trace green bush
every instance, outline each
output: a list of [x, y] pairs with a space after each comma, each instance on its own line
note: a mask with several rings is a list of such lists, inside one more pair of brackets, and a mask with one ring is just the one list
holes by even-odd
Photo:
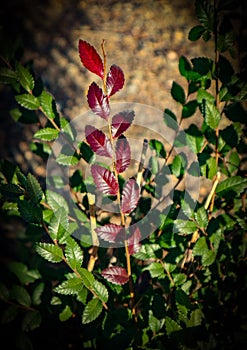
[[[231, 19], [232, 10], [237, 8], [238, 2], [196, 0], [195, 9], [199, 24], [189, 31], [189, 40], [213, 40], [215, 45], [214, 59], [207, 57], [180, 57], [178, 65], [180, 74], [186, 80], [186, 89], [174, 81], [171, 90], [171, 95], [180, 108], [180, 116], [168, 108], [164, 108], [164, 124], [175, 132], [175, 143], [170, 147], [155, 138], [144, 139], [138, 173], [129, 179], [125, 172], [131, 165], [130, 145], [124, 133], [138, 117], [134, 110], [120, 111], [112, 116], [110, 112], [112, 96], [124, 87], [124, 74], [120, 67], [113, 64], [107, 72], [105, 48], [102, 41], [102, 57], [87, 41], [79, 40], [79, 55], [85, 68], [100, 78], [102, 88], [93, 81], [88, 90], [88, 100], [92, 121], [85, 129], [86, 137], [82, 139], [73, 125], [58, 112], [55, 101], [40, 79], [36, 77], [30, 64], [21, 64], [13, 47], [1, 57], [0, 80], [11, 87], [17, 106], [8, 113], [16, 121], [39, 125], [30, 149], [45, 161], [55, 159], [60, 171], [40, 183], [36, 174], [25, 174], [18, 165], [2, 159], [0, 172], [1, 210], [4, 225], [16, 226], [14, 246], [1, 265], [1, 278], [0, 289], [2, 342], [6, 341], [12, 349], [42, 349], [46, 347], [68, 349], [241, 349], [246, 342], [245, 286], [246, 250], [246, 114], [244, 102], [247, 96], [246, 67], [234, 63], [238, 53], [237, 39]], [[210, 186], [208, 193], [200, 200], [196, 201], [187, 193], [185, 181], [188, 174], [193, 180], [206, 179]], [[171, 174], [174, 185], [164, 212], [158, 206], [162, 199], [162, 186], [166, 185]], [[116, 214], [103, 215], [95, 200], [100, 194], [105, 201], [119, 208]], [[140, 225], [152, 208], [155, 212], [156, 227], [152, 230]], [[187, 147], [196, 157], [191, 164], [185, 153], [176, 151]], [[101, 130], [94, 126], [97, 118], [106, 121], [106, 130]], [[189, 122], [189, 118], [197, 115], [198, 125]], [[9, 239], [7, 233], [2, 240], [4, 246]], [[241, 61], [245, 62], [245, 53], [241, 51]], [[84, 171], [85, 167], [91, 169], [86, 177]], [[97, 156], [108, 158], [110, 164]], [[144, 168], [144, 159], [150, 165]], [[151, 206], [159, 201], [155, 209]]]

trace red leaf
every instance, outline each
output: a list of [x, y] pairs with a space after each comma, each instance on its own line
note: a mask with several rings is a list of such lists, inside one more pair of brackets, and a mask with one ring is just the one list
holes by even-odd
[[125, 78], [124, 79], [124, 74], [121, 68], [116, 65], [112, 65], [110, 68], [110, 70], [107, 75], [107, 81], [106, 81], [108, 97], [112, 96], [114, 94], [122, 88], [124, 84]]
[[122, 285], [128, 282], [129, 278], [129, 277], [126, 270], [124, 268], [115, 266], [114, 267], [110, 267], [105, 269], [102, 271], [102, 275], [105, 279], [114, 284]]
[[112, 153], [113, 153], [111, 144], [109, 138], [100, 130], [92, 126], [88, 125], [85, 128], [86, 139], [92, 150], [97, 154], [103, 156], [110, 157], [111, 159]]
[[140, 241], [142, 238], [140, 230], [138, 226], [134, 225], [129, 229], [132, 231], [132, 234], [128, 239], [129, 252], [131, 255], [134, 254], [138, 252], [141, 246]]
[[103, 63], [99, 55], [94, 47], [92, 46], [87, 42], [83, 40], [79, 40], [79, 53], [81, 61], [85, 68], [86, 68], [93, 73], [94, 73], [103, 79], [104, 75], [104, 70]]
[[114, 138], [115, 138], [119, 137], [122, 133], [128, 129], [132, 122], [134, 118], [134, 111], [124, 111], [117, 114], [112, 117], [112, 134]]
[[97, 188], [104, 194], [111, 195], [117, 195], [118, 189], [118, 183], [113, 173], [111, 172], [107, 169], [103, 167], [96, 164], [93, 164], [91, 168], [92, 175]]
[[117, 140], [116, 145], [116, 168], [119, 174], [120, 173], [121, 173], [127, 169], [130, 164], [130, 160], [131, 156], [130, 147], [127, 139], [123, 136]]
[[93, 112], [101, 117], [107, 121], [110, 113], [110, 109], [108, 97], [104, 95], [102, 90], [94, 81], [89, 87], [87, 98], [89, 106], [92, 110]]
[[114, 224], [106, 224], [106, 225], [98, 227], [95, 230], [100, 238], [110, 243], [116, 243], [116, 240], [120, 240], [123, 239], [123, 234], [122, 236], [123, 230], [124, 230], [122, 226]]
[[123, 190], [122, 196], [121, 207], [121, 211], [125, 214], [132, 212], [136, 207], [139, 200], [140, 193], [139, 191], [139, 187], [135, 180], [133, 179], [129, 179]]

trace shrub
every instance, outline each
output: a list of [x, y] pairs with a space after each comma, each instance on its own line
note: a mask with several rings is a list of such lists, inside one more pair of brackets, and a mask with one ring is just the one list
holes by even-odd
[[[246, 253], [246, 175], [245, 168], [246, 130], [245, 126], [246, 112], [243, 103], [246, 99], [245, 69], [238, 71], [232, 62], [237, 47], [230, 16], [236, 2], [197, 0], [195, 4], [196, 14], [200, 24], [190, 29], [189, 38], [192, 42], [201, 38], [206, 42], [213, 38], [215, 46], [215, 58], [199, 57], [190, 59], [184, 56], [179, 58], [179, 71], [186, 81], [186, 89], [174, 81], [171, 90], [171, 97], [180, 105], [181, 114], [177, 116], [167, 107], [164, 111], [164, 123], [174, 135], [174, 144], [168, 145], [155, 138], [144, 139], [137, 173], [128, 177], [131, 166], [131, 149], [128, 134], [138, 117], [134, 110], [120, 110], [112, 115], [111, 101], [124, 84], [124, 71], [114, 64], [107, 71], [107, 58], [103, 40], [101, 45], [102, 55], [88, 42], [79, 39], [79, 55], [84, 68], [96, 75], [102, 86], [95, 82], [89, 86], [87, 96], [91, 121], [83, 130], [83, 138], [77, 128], [57, 111], [55, 100], [29, 65], [21, 64], [14, 54], [2, 57], [1, 81], [10, 85], [18, 106], [9, 112], [15, 120], [39, 125], [39, 130], [35, 132], [31, 151], [47, 161], [47, 177], [45, 186], [40, 184], [36, 175], [29, 172], [25, 174], [19, 166], [3, 159], [1, 163], [1, 211], [4, 221], [13, 224], [23, 222], [23, 230], [16, 232], [16, 250], [2, 266], [0, 292], [2, 310], [1, 319], [4, 336], [11, 345], [19, 349], [38, 349], [47, 346], [74, 348], [169, 349], [233, 349], [242, 347], [245, 339], [246, 319], [244, 308]], [[211, 188], [201, 200], [195, 200], [185, 188], [188, 176], [194, 183], [201, 179], [207, 179]], [[115, 210], [107, 212], [96, 204], [99, 198]], [[164, 195], [162, 189], [173, 178], [173, 187]], [[189, 117], [198, 116], [198, 124], [189, 123]], [[95, 120], [103, 124], [100, 128]], [[182, 123], [188, 125], [183, 130]]]

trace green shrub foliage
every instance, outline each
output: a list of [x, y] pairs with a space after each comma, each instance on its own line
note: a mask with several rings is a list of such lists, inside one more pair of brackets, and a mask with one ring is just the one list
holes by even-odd
[[[215, 51], [208, 57], [180, 57], [178, 67], [186, 88], [174, 81], [171, 90], [171, 96], [178, 104], [180, 111], [178, 115], [164, 105], [164, 121], [177, 132], [176, 147], [187, 145], [197, 156], [200, 168], [200, 177], [209, 184], [209, 189], [196, 204], [180, 186], [187, 172], [193, 173], [193, 166], [186, 171], [186, 159], [156, 139], [144, 140], [143, 157], [148, 146], [151, 151], [150, 167], [134, 178], [124, 178], [124, 172], [130, 165], [130, 146], [124, 133], [138, 117], [134, 111], [122, 111], [110, 118], [110, 104], [116, 94], [124, 85], [124, 74], [120, 67], [113, 65], [106, 71], [106, 53], [102, 42], [102, 55], [88, 42], [79, 39], [79, 55], [83, 66], [101, 81], [101, 87], [93, 81], [88, 90], [88, 105], [93, 113], [92, 124], [86, 126], [86, 140], [78, 140], [75, 130], [57, 109], [55, 100], [29, 65], [21, 63], [13, 48], [1, 56], [0, 81], [11, 87], [17, 106], [8, 113], [15, 121], [38, 125], [31, 148], [35, 154], [46, 160], [53, 151], [51, 146], [59, 137], [66, 141], [56, 161], [65, 169], [69, 167], [69, 190], [75, 205], [72, 209], [58, 189], [64, 186], [61, 177], [53, 176], [54, 188], [45, 187], [35, 173], [24, 173], [20, 166], [2, 158], [0, 168], [1, 214], [5, 227], [16, 224], [15, 240], [11, 242], [11, 252], [1, 265], [0, 301], [2, 310], [1, 322], [7, 342], [18, 349], [40, 349], [45, 347], [87, 349], [242, 349], [246, 341], [246, 316], [244, 312], [245, 299], [246, 235], [246, 112], [244, 102], [247, 96], [246, 66], [234, 64], [238, 56], [244, 62], [244, 53], [240, 52], [231, 19], [232, 10], [238, 9], [238, 1], [225, 1], [195, 0], [195, 12], [199, 23], [188, 32], [189, 40], [214, 41]], [[162, 158], [174, 178], [174, 194], [168, 213], [159, 212], [160, 226], [141, 240], [142, 234], [134, 224], [147, 213], [156, 194], [154, 175], [159, 173]], [[111, 223], [111, 214], [102, 220], [96, 208], [94, 194], [95, 189], [120, 208], [119, 223]], [[108, 133], [95, 128], [93, 118], [103, 118], [108, 125]], [[91, 169], [87, 179], [83, 179], [80, 162], [88, 164]], [[183, 138], [176, 127], [186, 120], [187, 126]], [[97, 154], [111, 160], [111, 167], [97, 160]], [[114, 244], [112, 248], [101, 247], [98, 242], [103, 240]], [[92, 240], [79, 239], [74, 233], [78, 230]], [[196, 115], [200, 124], [188, 123], [190, 118]], [[118, 239], [123, 242], [122, 247], [113, 248]], [[133, 224], [131, 229], [127, 229], [128, 219]], [[176, 217], [181, 209], [184, 215]], [[10, 239], [6, 235], [2, 243]]]

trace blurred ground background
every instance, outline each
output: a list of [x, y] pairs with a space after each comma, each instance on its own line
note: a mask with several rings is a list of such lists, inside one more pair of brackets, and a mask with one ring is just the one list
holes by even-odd
[[[11, 38], [19, 37], [23, 43], [24, 53], [22, 62], [32, 61], [36, 75], [41, 77], [49, 91], [54, 95], [61, 113], [69, 120], [88, 110], [86, 95], [89, 84], [97, 77], [84, 69], [81, 64], [78, 53], [78, 42], [80, 38], [86, 40], [96, 47], [99, 52], [102, 39], [105, 39], [105, 47], [108, 59], [108, 67], [114, 63], [118, 65], [123, 69], [126, 81], [124, 89], [114, 96], [114, 103], [119, 101], [143, 103], [159, 109], [172, 108], [177, 114], [178, 108], [170, 94], [170, 90], [173, 80], [185, 86], [185, 80], [179, 75], [178, 62], [180, 56], [184, 55], [190, 58], [207, 55], [213, 57], [214, 53], [212, 44], [205, 43], [201, 40], [197, 42], [189, 42], [188, 37], [189, 29], [198, 24], [194, 11], [194, 0], [143, 0], [129, 1], [101, 0], [42, 0], [8, 0], [1, 9], [1, 26], [5, 28]], [[29, 147], [34, 131], [32, 127], [11, 121], [8, 112], [13, 101], [6, 90], [1, 89], [0, 147], [2, 155], [10, 160], [14, 158], [17, 163], [22, 165], [24, 171], [35, 169], [35, 173], [40, 176], [44, 176], [45, 170], [39, 159], [34, 157]]]

